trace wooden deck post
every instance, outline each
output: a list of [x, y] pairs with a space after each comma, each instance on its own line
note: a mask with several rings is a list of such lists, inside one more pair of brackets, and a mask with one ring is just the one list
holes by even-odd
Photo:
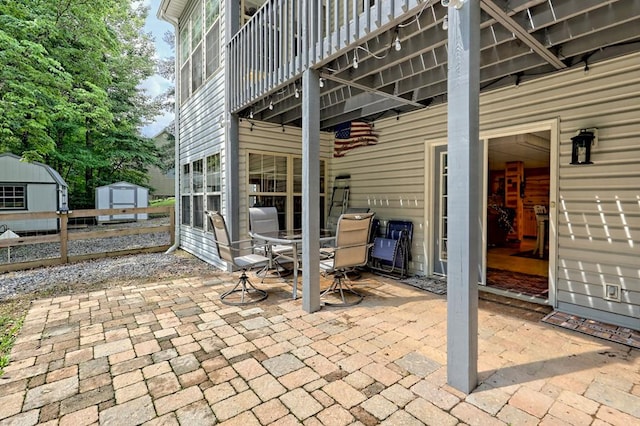
[[320, 207], [319, 200], [320, 183], [319, 160], [320, 133], [319, 74], [317, 70], [308, 69], [303, 72], [302, 81], [302, 129], [303, 133], [302, 144], [302, 171], [303, 175], [302, 184], [302, 225], [303, 229], [302, 256], [303, 284], [302, 307], [307, 312], [314, 312], [320, 309], [319, 254], [319, 223], [320, 219], [319, 212]]
[[61, 263], [65, 264], [68, 263], [68, 211], [59, 211], [57, 212], [60, 223], [60, 251]]
[[479, 144], [479, 62], [480, 40], [480, 0], [466, 0], [460, 8], [448, 7], [449, 28], [448, 33], [448, 222], [448, 246], [447, 251], [448, 271], [447, 324], [447, 380], [450, 385], [463, 392], [470, 393], [477, 385], [478, 339], [478, 276], [480, 256], [479, 251], [480, 226], [481, 222], [479, 196], [481, 186]]

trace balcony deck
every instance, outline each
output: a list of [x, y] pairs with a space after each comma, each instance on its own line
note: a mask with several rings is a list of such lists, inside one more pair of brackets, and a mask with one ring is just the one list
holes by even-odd
[[[230, 110], [242, 117], [252, 116], [259, 120], [301, 126], [300, 77], [306, 68], [320, 69], [323, 79], [320, 100], [322, 129], [329, 129], [340, 123], [359, 118], [371, 119], [389, 112], [398, 114], [447, 101], [447, 34], [445, 18], [449, 12], [438, 0], [330, 0], [323, 2], [300, 2], [292, 0], [268, 0], [227, 45], [230, 64]], [[481, 91], [489, 90], [537, 78], [569, 68], [585, 67], [596, 62], [640, 50], [640, 2], [636, 0], [510, 0], [481, 0]]]

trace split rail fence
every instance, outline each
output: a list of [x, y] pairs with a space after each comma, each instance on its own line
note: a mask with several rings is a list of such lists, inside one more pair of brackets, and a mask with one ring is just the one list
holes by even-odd
[[[58, 232], [41, 235], [23, 236], [16, 238], [0, 239], [0, 257], [5, 256], [6, 263], [0, 263], [0, 273], [76, 262], [94, 259], [145, 253], [164, 252], [175, 243], [175, 214], [173, 206], [162, 206], [158, 207], [97, 209], [51, 212], [16, 213], [0, 215], [1, 222], [58, 219]], [[83, 225], [77, 227], [77, 223], [95, 223], [95, 218], [99, 216], [122, 215], [139, 215], [142, 214], [163, 218], [159, 226], [151, 219], [93, 226]], [[26, 252], [37, 252], [37, 246], [47, 245], [54, 248], [59, 244], [59, 256], [52, 257], [35, 254], [36, 259], [11, 263], [11, 250], [15, 251], [24, 247]], [[142, 241], [151, 245], [127, 244], [134, 236], [141, 236]], [[106, 241], [105, 239], [118, 239], [119, 244], [99, 244], [99, 240]], [[70, 251], [70, 247], [76, 242], [84, 244], [80, 247]], [[150, 238], [150, 234], [163, 234], [161, 239]]]

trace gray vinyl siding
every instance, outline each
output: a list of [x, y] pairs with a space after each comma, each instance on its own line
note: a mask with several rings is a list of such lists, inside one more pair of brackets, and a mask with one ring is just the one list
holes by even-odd
[[[590, 66], [590, 73], [586, 76], [581, 68], [481, 95], [480, 104], [481, 133], [508, 127], [550, 120], [559, 120], [557, 223], [550, 225], [557, 227], [556, 282], [550, 285], [556, 292], [556, 304], [561, 310], [636, 328], [640, 327], [640, 207], [640, 67], [640, 55], [635, 54]], [[424, 201], [425, 179], [431, 172], [424, 163], [425, 142], [446, 138], [446, 104], [405, 115], [377, 121], [374, 126], [381, 136], [376, 146], [359, 148], [332, 162], [331, 176], [346, 173], [351, 175], [351, 205], [369, 205], [381, 219], [409, 219], [414, 222], [415, 230], [411, 269], [417, 273], [428, 271], [423, 253], [431, 241], [427, 241], [424, 209], [430, 209], [431, 200]], [[592, 166], [570, 166], [571, 138], [580, 128], [598, 127], [599, 145], [592, 149]], [[605, 283], [619, 284], [621, 288], [621, 302], [606, 301], [603, 296]]]
[[[209, 78], [181, 105], [179, 117], [179, 144], [180, 168], [176, 172], [176, 179], [182, 178], [182, 165], [198, 160], [219, 152], [221, 163], [221, 185], [225, 187], [225, 145], [224, 123], [220, 118], [225, 116], [225, 98], [224, 47], [226, 43], [224, 37], [224, 2], [221, 2], [220, 18], [220, 66], [215, 74]], [[185, 225], [180, 225], [180, 246], [185, 250], [217, 266], [224, 267], [224, 262], [220, 262], [216, 254], [215, 245], [211, 233]], [[221, 200], [222, 210], [225, 211], [225, 198], [223, 189]], [[180, 215], [181, 211], [177, 208], [176, 215]], [[189, 16], [190, 9], [183, 15]], [[175, 46], [181, 46], [178, 39]], [[181, 87], [178, 80], [175, 87]], [[177, 78], [181, 77], [178, 71]]]

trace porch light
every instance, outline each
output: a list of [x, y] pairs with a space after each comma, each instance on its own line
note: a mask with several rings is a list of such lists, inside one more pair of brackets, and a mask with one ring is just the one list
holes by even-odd
[[574, 165], [593, 164], [590, 158], [592, 144], [595, 138], [594, 130], [588, 129], [581, 129], [578, 135], [571, 138], [572, 142], [572, 155], [570, 164]]
[[460, 9], [463, 5], [465, 1], [466, 0], [441, 0], [441, 5], [444, 7], [455, 7], [456, 9]]

